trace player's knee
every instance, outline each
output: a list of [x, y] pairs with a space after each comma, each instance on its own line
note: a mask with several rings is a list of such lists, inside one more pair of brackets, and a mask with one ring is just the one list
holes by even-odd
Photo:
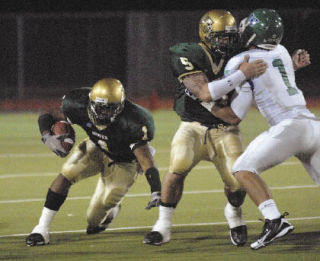
[[230, 204], [235, 207], [239, 207], [243, 204], [246, 194], [247, 193], [243, 190], [238, 190], [234, 192], [228, 191], [226, 191], [226, 195]]
[[172, 173], [183, 174], [189, 171], [193, 163], [192, 158], [187, 155], [175, 155], [172, 157], [171, 158], [169, 170]]
[[128, 190], [128, 188], [124, 187], [116, 187], [112, 188], [108, 194], [107, 196], [106, 194], [103, 200], [103, 205], [108, 209], [115, 207], [122, 199], [125, 195]]
[[64, 164], [61, 171], [62, 174], [65, 178], [66, 179], [72, 184], [74, 184], [76, 181], [77, 172], [76, 169], [75, 169], [73, 164]]

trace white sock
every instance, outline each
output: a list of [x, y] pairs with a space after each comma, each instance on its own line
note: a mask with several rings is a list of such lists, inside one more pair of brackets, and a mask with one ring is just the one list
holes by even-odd
[[44, 207], [42, 211], [42, 213], [39, 220], [39, 224], [38, 225], [42, 227], [46, 227], [49, 228], [52, 221], [54, 217], [58, 211], [56, 211], [49, 209], [45, 207]]
[[171, 227], [171, 222], [172, 218], [175, 208], [171, 207], [169, 207], [159, 206], [159, 217], [157, 221], [152, 230], [153, 231], [162, 231], [165, 227], [167, 228], [168, 226]]
[[242, 212], [241, 207], [235, 207], [233, 206], [228, 202], [224, 210], [224, 213], [230, 228], [230, 229], [233, 228], [244, 225], [246, 224], [243, 218], [242, 217]]
[[171, 221], [175, 208], [171, 207], [169, 207], [159, 206], [159, 219], [162, 220], [166, 220]]
[[264, 217], [265, 219], [269, 219], [270, 220], [279, 218], [281, 215], [276, 205], [276, 204], [272, 198], [261, 203], [258, 207], [260, 211]]

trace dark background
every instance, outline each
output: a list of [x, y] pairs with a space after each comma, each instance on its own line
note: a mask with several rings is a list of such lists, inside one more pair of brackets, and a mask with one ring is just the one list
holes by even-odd
[[317, 85], [320, 81], [320, 56], [319, 52], [320, 28], [320, 10], [316, 1], [269, 1], [263, 4], [256, 1], [140, 1], [44, 1], [0, 1], [0, 101], [60, 98], [67, 90], [81, 86], [90, 86], [101, 78], [110, 76], [118, 78], [125, 84], [129, 98], [149, 97], [154, 90], [162, 98], [172, 98], [175, 89], [170, 69], [168, 48], [177, 42], [198, 41], [198, 21], [207, 10], [220, 8], [231, 11], [238, 22], [256, 8], [271, 8], [276, 10], [284, 20], [285, 32], [282, 43], [291, 52], [299, 47], [309, 50], [312, 63], [309, 67], [297, 72], [296, 76], [298, 85], [303, 90], [307, 97], [316, 98], [320, 97], [320, 89]]

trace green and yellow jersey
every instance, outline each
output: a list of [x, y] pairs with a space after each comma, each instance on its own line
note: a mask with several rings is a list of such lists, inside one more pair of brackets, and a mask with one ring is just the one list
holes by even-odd
[[108, 125], [106, 129], [100, 130], [93, 124], [88, 115], [88, 95], [92, 88], [79, 88], [71, 91], [63, 97], [61, 107], [64, 114], [72, 124], [76, 124], [83, 128], [90, 138], [108, 157], [117, 162], [130, 162], [135, 159], [133, 152], [136, 147], [143, 145], [152, 140], [154, 136], [154, 123], [152, 115], [147, 110], [142, 107], [127, 100], [125, 101], [124, 110], [117, 116], [116, 120]]
[[[196, 98], [192, 93], [187, 90], [182, 81], [183, 77], [193, 74], [201, 72], [205, 73], [209, 80], [209, 82], [223, 77], [224, 68], [229, 58], [224, 57], [218, 52], [211, 52], [201, 43], [180, 43], [170, 47], [171, 61], [171, 66], [173, 73], [177, 80], [177, 85], [178, 87], [176, 91], [174, 105], [174, 109], [180, 117], [182, 121], [193, 122], [191, 121], [196, 121], [207, 127], [220, 124], [229, 125], [229, 124], [213, 116], [205, 107], [201, 105], [201, 101]], [[221, 106], [226, 106], [230, 105], [232, 93], [230, 93], [225, 97], [215, 103]]]

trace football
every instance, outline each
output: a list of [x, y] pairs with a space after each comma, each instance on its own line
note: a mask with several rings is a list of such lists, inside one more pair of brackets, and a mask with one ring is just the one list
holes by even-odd
[[75, 142], [75, 132], [72, 126], [68, 122], [64, 121], [58, 121], [53, 125], [51, 130], [54, 135], [65, 135], [65, 137], [61, 142], [62, 145], [65, 150], [69, 153], [73, 147], [73, 146]]

